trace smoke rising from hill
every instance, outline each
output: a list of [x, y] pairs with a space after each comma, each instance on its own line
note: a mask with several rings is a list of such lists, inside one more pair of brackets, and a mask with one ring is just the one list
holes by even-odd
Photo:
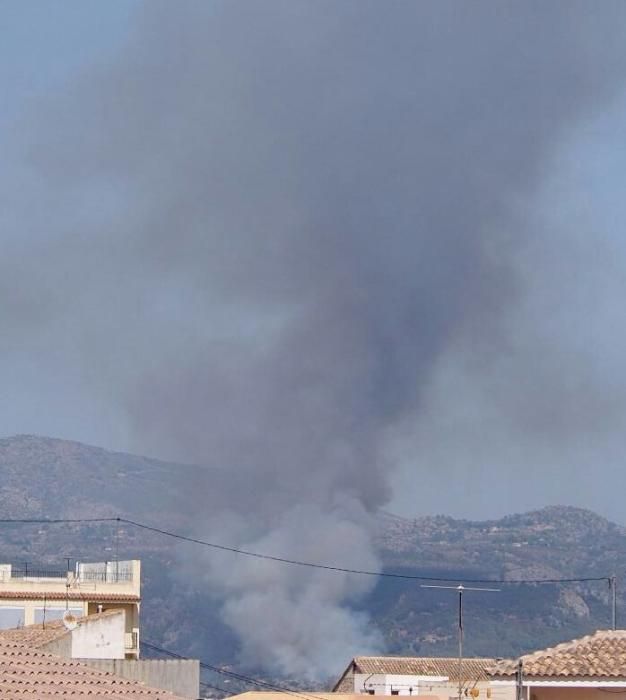
[[[53, 348], [51, 367], [71, 361], [94, 397], [124, 408], [138, 448], [164, 456], [221, 466], [229, 473], [207, 493], [189, 492], [206, 510], [197, 527], [213, 539], [278, 555], [365, 568], [378, 566], [369, 535], [373, 513], [388, 500], [393, 459], [386, 447], [396, 427], [419, 420], [432, 375], [446, 352], [491, 351], [505, 331], [502, 323], [524, 289], [515, 258], [530, 236], [527, 216], [551, 156], [568, 129], [621, 90], [625, 55], [618, 33], [626, 7], [605, 2], [600, 11], [585, 3], [305, 2], [290, 0], [249, 4], [230, 2], [148, 3], [139, 15], [132, 42], [116, 63], [91, 70], [32, 117], [17, 148], [28, 155], [15, 179], [41, 205], [33, 211], [21, 193], [14, 195], [26, 238], [12, 240], [0, 265], [0, 291], [12, 301], [0, 314], [5, 329]], [[349, 606], [372, 582], [214, 557], [200, 566], [222, 602], [224, 618], [240, 635], [246, 661], [312, 677], [337, 670], [351, 654], [376, 649], [381, 640]]]

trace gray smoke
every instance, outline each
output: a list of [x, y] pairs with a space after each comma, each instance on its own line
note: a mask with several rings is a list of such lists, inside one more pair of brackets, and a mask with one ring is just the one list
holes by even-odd
[[[12, 301], [0, 312], [4, 327], [54, 349], [50, 365], [69, 363], [90, 393], [125, 410], [137, 450], [222, 468], [228, 474], [202, 495], [191, 485], [190, 498], [204, 507], [197, 530], [215, 540], [278, 555], [370, 569], [379, 567], [370, 538], [373, 514], [388, 501], [396, 430], [421, 421], [425, 398], [443, 358], [450, 352], [493, 352], [509, 331], [505, 320], [525, 287], [516, 260], [531, 234], [528, 217], [548, 164], [565, 133], [621, 90], [626, 57], [620, 32], [626, 9], [621, 3], [490, 3], [333, 1], [147, 3], [139, 15], [131, 43], [114, 64], [93, 69], [34, 114], [17, 146], [23, 171], [15, 172], [15, 211], [27, 241], [17, 240], [0, 265], [0, 292]], [[370, 589], [371, 580], [213, 556], [202, 565], [207, 583], [221, 597], [224, 620], [239, 633], [246, 662], [315, 677], [338, 669], [350, 655], [376, 649], [381, 642], [367, 620], [346, 607]]]

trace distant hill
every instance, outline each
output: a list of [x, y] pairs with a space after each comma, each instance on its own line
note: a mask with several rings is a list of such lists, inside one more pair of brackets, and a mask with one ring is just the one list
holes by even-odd
[[19, 435], [0, 440], [0, 495], [3, 517], [25, 517], [45, 514], [49, 517], [67, 517], [132, 515], [136, 517], [157, 512], [168, 518], [180, 521], [180, 515], [186, 512], [180, 485], [186, 478], [198, 481], [206, 477], [207, 470], [196, 466], [174, 464], [138, 456], [110, 451], [76, 442], [29, 435]]
[[[378, 545], [387, 569], [431, 576], [485, 579], [549, 579], [609, 576], [626, 570], [626, 530], [588, 510], [570, 507], [554, 506], [527, 513], [507, 516], [499, 520], [475, 522], [442, 516], [405, 519], [382, 513]], [[469, 654], [506, 656], [565, 640], [611, 624], [610, 594], [607, 581], [560, 585], [500, 585], [501, 592], [467, 594], [464, 601], [466, 642]], [[453, 593], [423, 589], [416, 583], [382, 581], [365, 605], [384, 628], [390, 648], [397, 654], [454, 654], [456, 647], [456, 600]], [[618, 613], [625, 603], [623, 592], [618, 585]]]
[[[477, 523], [443, 516], [408, 519], [381, 512], [376, 543], [386, 570], [450, 578], [503, 579], [593, 577], [626, 572], [626, 530], [587, 510], [559, 506]], [[179, 465], [45, 437], [17, 436], [0, 440], [0, 517], [125, 517], [188, 533], [192, 516], [218, 472], [187, 465]], [[144, 560], [144, 601], [142, 609], [145, 637], [167, 648], [220, 663], [234, 662], [237, 643], [220, 621], [208, 592], [187, 578], [179, 564], [178, 542], [112, 523], [88, 526], [2, 525], [0, 560], [63, 566], [66, 557], [96, 560], [136, 556]], [[559, 585], [502, 585], [499, 593], [468, 593], [465, 600], [465, 645], [469, 655], [508, 656], [573, 637], [610, 624], [609, 591], [606, 582]], [[417, 581], [382, 579], [368, 598], [358, 604], [384, 633], [390, 653], [431, 655], [456, 653], [456, 599], [453, 592], [422, 589]], [[188, 478], [198, 485], [198, 503], [190, 504], [181, 486]], [[626, 600], [619, 590], [620, 610]]]

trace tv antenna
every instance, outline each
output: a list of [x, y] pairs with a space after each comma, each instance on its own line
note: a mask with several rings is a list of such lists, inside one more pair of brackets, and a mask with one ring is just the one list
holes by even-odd
[[434, 585], [422, 584], [421, 588], [428, 588], [450, 590], [458, 592], [458, 680], [458, 700], [462, 700], [463, 686], [462, 670], [463, 666], [463, 638], [464, 634], [463, 625], [463, 594], [465, 591], [480, 592], [500, 592], [500, 589], [492, 588], [485, 588], [465, 587], [462, 583], [457, 586]]

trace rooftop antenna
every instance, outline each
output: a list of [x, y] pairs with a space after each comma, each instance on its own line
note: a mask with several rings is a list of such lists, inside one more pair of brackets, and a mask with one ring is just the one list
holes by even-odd
[[523, 661], [521, 657], [519, 658], [516, 674], [516, 700], [523, 700]]
[[438, 589], [453, 590], [458, 592], [458, 675], [458, 700], [462, 700], [463, 688], [462, 670], [463, 660], [463, 594], [465, 591], [486, 592], [500, 592], [500, 589], [490, 588], [484, 588], [466, 587], [461, 584], [456, 586], [432, 585], [422, 584], [421, 588], [431, 588]]
[[615, 574], [610, 577], [609, 582], [609, 586], [611, 593], [611, 600], [612, 622], [612, 630], [617, 630], [617, 614], [616, 616], [617, 608], [617, 578]]

